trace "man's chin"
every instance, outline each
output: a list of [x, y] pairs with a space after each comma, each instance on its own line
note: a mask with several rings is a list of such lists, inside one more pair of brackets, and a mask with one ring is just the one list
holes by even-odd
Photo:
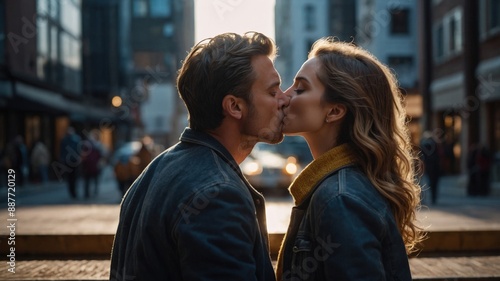
[[284, 138], [284, 134], [280, 132], [275, 132], [272, 134], [266, 134], [265, 136], [261, 136], [259, 139], [259, 142], [264, 142], [270, 144], [277, 144], [282, 142]]

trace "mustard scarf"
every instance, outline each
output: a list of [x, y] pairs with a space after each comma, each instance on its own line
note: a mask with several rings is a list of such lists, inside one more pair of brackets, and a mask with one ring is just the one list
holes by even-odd
[[[315, 188], [322, 180], [333, 172], [345, 166], [356, 163], [356, 158], [353, 149], [347, 144], [342, 144], [328, 151], [312, 162], [306, 167], [292, 183], [289, 188], [290, 193], [294, 199], [296, 207], [298, 206], [311, 196]], [[287, 233], [284, 238], [279, 252], [277, 264], [277, 280], [281, 280], [283, 267], [282, 263], [283, 261], [283, 252], [286, 239], [289, 234]]]

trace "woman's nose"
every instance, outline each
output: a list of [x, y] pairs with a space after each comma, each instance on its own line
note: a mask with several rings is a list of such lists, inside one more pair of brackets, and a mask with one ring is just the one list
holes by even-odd
[[292, 87], [289, 87], [288, 89], [283, 92], [284, 96], [286, 100], [286, 105], [287, 107], [290, 103], [291, 99], [292, 99], [295, 92], [293, 91]]

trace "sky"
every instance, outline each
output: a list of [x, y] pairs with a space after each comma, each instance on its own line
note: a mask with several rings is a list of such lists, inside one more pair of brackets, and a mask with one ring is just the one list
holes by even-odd
[[241, 34], [247, 31], [257, 31], [262, 33], [275, 40], [274, 21], [274, 10], [275, 0], [195, 0], [195, 41], [198, 42], [203, 39], [225, 32], [235, 32]]

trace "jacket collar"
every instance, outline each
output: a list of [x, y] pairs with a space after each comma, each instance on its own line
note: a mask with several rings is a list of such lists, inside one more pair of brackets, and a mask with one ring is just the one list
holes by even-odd
[[253, 187], [243, 175], [239, 166], [236, 162], [233, 157], [225, 147], [217, 140], [209, 134], [204, 132], [191, 129], [191, 128], [186, 127], [180, 137], [180, 141], [183, 142], [191, 143], [208, 147], [214, 151], [229, 164], [231, 168], [235, 171], [251, 191], [254, 198], [261, 199], [262, 195], [256, 190]]
[[183, 132], [180, 137], [180, 142], [186, 142], [201, 145], [208, 147], [216, 152], [220, 156], [234, 169], [238, 171], [240, 170], [239, 167], [233, 157], [225, 147], [217, 140], [209, 134], [201, 131], [194, 130], [190, 128], [185, 128]]
[[353, 149], [347, 144], [342, 144], [331, 149], [309, 164], [292, 183], [289, 190], [295, 201], [296, 206], [302, 203], [311, 195], [317, 185], [326, 177], [343, 167], [357, 163]]

